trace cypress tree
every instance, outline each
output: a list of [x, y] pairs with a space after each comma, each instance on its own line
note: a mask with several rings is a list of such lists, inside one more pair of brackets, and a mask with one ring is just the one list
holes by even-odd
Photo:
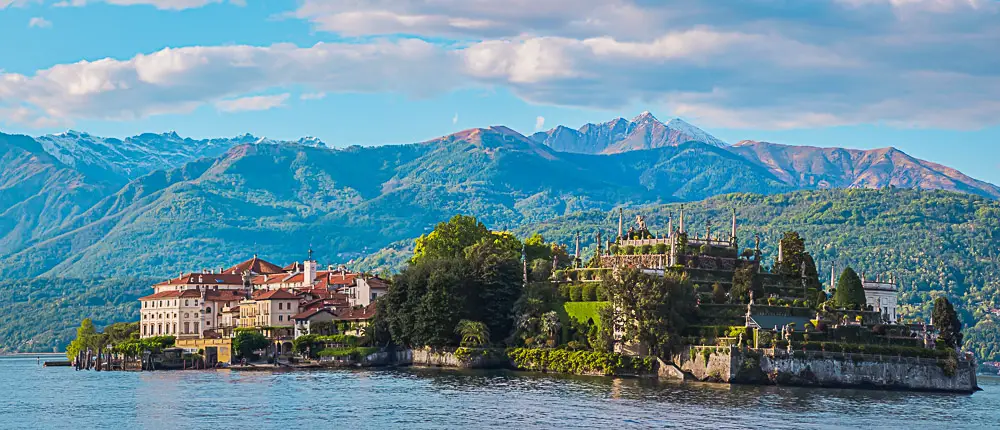
[[842, 273], [837, 283], [837, 288], [834, 297], [834, 303], [839, 307], [850, 309], [860, 309], [866, 305], [866, 300], [863, 285], [861, 279], [853, 269], [848, 266]]
[[938, 342], [942, 343], [951, 348], [957, 348], [961, 346], [963, 338], [961, 331], [961, 323], [953, 306], [947, 298], [943, 297], [938, 297], [934, 302], [932, 316], [934, 325], [939, 331]]

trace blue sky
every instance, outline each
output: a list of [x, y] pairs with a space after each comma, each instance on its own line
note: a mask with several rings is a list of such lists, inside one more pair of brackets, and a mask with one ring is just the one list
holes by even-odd
[[379, 0], [223, 1], [201, 0], [0, 0], [0, 131], [35, 135], [74, 129], [111, 137], [170, 130], [192, 137], [228, 136], [246, 133], [284, 139], [313, 135], [333, 145], [417, 142], [467, 128], [503, 124], [527, 133], [561, 124], [573, 127], [649, 110], [662, 119], [678, 116], [729, 142], [750, 139], [792, 144], [862, 148], [895, 146], [915, 156], [955, 167], [977, 178], [1000, 184], [1000, 6], [996, 0], [820, 0], [805, 2], [758, 0], [739, 2], [620, 0]]

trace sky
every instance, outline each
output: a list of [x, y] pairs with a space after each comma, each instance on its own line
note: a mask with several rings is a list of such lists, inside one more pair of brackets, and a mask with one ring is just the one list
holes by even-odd
[[418, 142], [472, 127], [504, 124], [525, 134], [559, 125], [574, 127], [650, 111], [663, 121], [678, 116], [731, 143], [746, 139], [791, 144], [869, 149], [894, 146], [917, 157], [955, 167], [974, 177], [1000, 184], [1000, 0], [749, 0], [743, 1], [649, 0], [0, 0], [0, 132], [40, 135], [72, 129], [111, 137], [170, 131], [197, 138], [251, 134], [284, 140], [313, 135], [334, 146]]

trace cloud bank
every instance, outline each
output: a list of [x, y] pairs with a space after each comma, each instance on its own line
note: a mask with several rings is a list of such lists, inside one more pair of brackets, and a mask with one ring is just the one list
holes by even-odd
[[[124, 119], [191, 110], [206, 104], [218, 106], [264, 92], [288, 92], [287, 88], [306, 88], [307, 94], [355, 92], [391, 92], [426, 98], [461, 88], [504, 88], [531, 103], [609, 109], [640, 103], [692, 118], [713, 127], [787, 128], [879, 123], [920, 127], [977, 128], [1000, 123], [1000, 25], [1000, 7], [996, 0], [827, 0], [811, 2], [779, 2], [759, 0], [740, 2], [613, 0], [436, 0], [381, 0], [333, 1], [303, 0], [287, 17], [308, 21], [315, 30], [359, 39], [340, 43], [321, 43], [311, 46], [197, 46], [166, 49], [125, 59], [106, 59], [58, 65], [29, 74], [0, 74], [0, 107], [10, 121], [43, 123], [87, 118]], [[204, 6], [208, 0], [107, 0], [112, 3], [146, 3], [165, 9]]]

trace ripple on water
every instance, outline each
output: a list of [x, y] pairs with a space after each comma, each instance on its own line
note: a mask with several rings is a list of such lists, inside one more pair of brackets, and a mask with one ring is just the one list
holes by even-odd
[[5, 382], [6, 394], [0, 397], [0, 428], [331, 428], [596, 428], [848, 428], [995, 428], [1000, 420], [1000, 379], [984, 377], [979, 380], [985, 391], [970, 395], [664, 383], [654, 381], [495, 371], [463, 371], [443, 369], [359, 370], [280, 372], [195, 371], [181, 372], [77, 372], [68, 368], [40, 368], [34, 358], [0, 357], [0, 378]]

